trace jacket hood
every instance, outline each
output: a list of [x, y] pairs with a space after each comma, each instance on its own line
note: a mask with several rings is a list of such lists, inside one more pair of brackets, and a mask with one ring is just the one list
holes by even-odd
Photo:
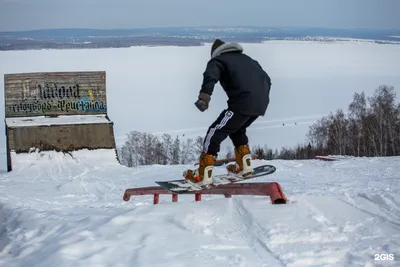
[[214, 58], [218, 56], [223, 53], [236, 51], [241, 52], [243, 52], [243, 48], [240, 44], [236, 43], [224, 43], [215, 49], [211, 55], [211, 58]]

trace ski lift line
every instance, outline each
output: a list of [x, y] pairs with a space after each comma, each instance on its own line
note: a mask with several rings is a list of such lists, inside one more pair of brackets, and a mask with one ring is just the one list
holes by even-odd
[[201, 127], [197, 128], [190, 128], [184, 129], [170, 130], [154, 132], [151, 133], [156, 135], [158, 134], [171, 133], [184, 133], [188, 132], [205, 131], [203, 130], [208, 129], [208, 127]]
[[287, 121], [295, 121], [298, 123], [299, 123], [298, 121], [306, 119], [321, 118], [327, 115], [325, 114], [321, 114], [319, 115], [302, 116], [296, 117], [285, 118], [270, 120], [262, 120], [254, 122], [253, 125], [260, 124], [264, 124], [280, 122]]
[[[324, 116], [326, 116], [322, 114], [318, 115], [300, 116], [294, 117], [277, 119], [271, 120], [257, 121], [253, 123], [253, 125], [266, 124], [270, 123], [274, 123], [286, 121], [294, 121], [298, 124], [303, 123], [298, 121], [304, 119], [320, 118]], [[208, 129], [208, 127], [199, 127], [197, 128], [189, 128], [183, 129], [169, 130], [154, 132], [152, 132], [152, 134], [157, 135], [166, 133], [173, 134], [186, 133], [191, 132], [204, 131]], [[310, 121], [306, 121], [307, 124]], [[316, 120], [312, 121], [315, 122], [315, 121]]]
[[281, 124], [267, 126], [257, 127], [250, 129], [249, 127], [249, 130], [259, 130], [273, 128], [291, 127], [294, 127], [298, 125], [309, 125], [315, 122], [315, 120], [311, 121], [299, 122], [295, 123], [297, 124], [293, 123], [283, 125]]
[[[207, 128], [193, 128], [184, 132], [184, 130], [177, 130], [166, 132], [156, 132], [150, 133], [155, 135], [170, 134], [174, 133], [177, 134], [181, 134], [186, 137], [188, 138], [192, 138], [202, 134]], [[297, 122], [285, 124], [278, 124], [266, 126], [254, 127], [248, 130], [254, 131], [277, 128], [290, 127], [294, 127], [298, 125], [311, 125], [311, 124], [316, 122], [316, 120], [311, 120], [309, 121]], [[120, 136], [116, 137], [116, 143], [122, 143], [126, 141], [126, 136]], [[192, 132], [191, 134], [188, 132]], [[197, 134], [195, 133], [198, 132]]]
[[[209, 128], [206, 127], [197, 127], [199, 128], [194, 128], [180, 129], [167, 131], [151, 132], [151, 134], [157, 135], [161, 135], [166, 133], [169, 134], [181, 134], [190, 136], [190, 133], [194, 134], [196, 132], [203, 132]], [[272, 128], [287, 127], [299, 125], [308, 125], [316, 122], [316, 120], [301, 121], [297, 121], [285, 124], [286, 123], [281, 123], [267, 126], [253, 127], [252, 126], [252, 130], [258, 130]], [[276, 120], [256, 122], [252, 125], [258, 126], [257, 125], [273, 122], [289, 121], [291, 119], [282, 119], [280, 120]], [[116, 140], [124, 140], [126, 139], [126, 135], [122, 136], [120, 136], [116, 137]], [[301, 118], [318, 118], [320, 117], [316, 115], [314, 116], [305, 116]], [[296, 117], [299, 118], [301, 117]]]

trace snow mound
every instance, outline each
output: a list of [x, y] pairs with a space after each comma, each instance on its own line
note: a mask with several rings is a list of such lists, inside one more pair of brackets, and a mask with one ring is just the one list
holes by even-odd
[[103, 164], [118, 164], [116, 152], [114, 149], [100, 149], [92, 150], [84, 149], [75, 151], [67, 152], [45, 151], [33, 150], [29, 153], [11, 153], [13, 165], [15, 165], [15, 171], [19, 168], [31, 167], [35, 166], [44, 168], [58, 166], [62, 166], [66, 167], [72, 165], [88, 165], [97, 166]]
[[[219, 266], [361, 266], [399, 266], [400, 248], [400, 157], [382, 158], [350, 158], [344, 157], [337, 161], [301, 160], [254, 160], [254, 166], [269, 164], [276, 166], [277, 171], [270, 176], [255, 178], [254, 182], [279, 182], [290, 202], [285, 205], [272, 205], [266, 196], [233, 196], [230, 200], [220, 196], [203, 195], [201, 202], [195, 202], [192, 196], [180, 196], [178, 203], [171, 203], [171, 195], [160, 195], [160, 204], [152, 206], [153, 196], [137, 196], [126, 202], [121, 199], [126, 188], [152, 186], [156, 180], [179, 179], [189, 165], [124, 167], [117, 162], [114, 150], [84, 150], [67, 154], [59, 152], [37, 152], [14, 155], [16, 166], [12, 172], [0, 174], [0, 266], [14, 267], [37, 266], [115, 266], [119, 267], [132, 266], [138, 267], [157, 266]], [[394, 254], [395, 260], [382, 262], [374, 261], [374, 254]], [[224, 165], [215, 169], [216, 173], [224, 173]]]

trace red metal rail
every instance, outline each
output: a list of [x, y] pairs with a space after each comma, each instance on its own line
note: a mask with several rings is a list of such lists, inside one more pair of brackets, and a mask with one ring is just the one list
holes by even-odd
[[336, 159], [328, 157], [329, 156], [315, 156], [315, 159], [319, 160], [328, 161], [336, 161]]
[[[223, 195], [227, 198], [229, 198], [233, 195], [259, 195], [270, 196], [272, 204], [286, 204], [287, 200], [285, 196], [279, 183], [273, 182], [267, 183], [239, 183], [223, 185], [216, 187], [204, 190], [193, 192], [188, 192], [181, 195], [194, 194], [195, 196], [195, 201], [201, 201], [201, 194], [214, 194]], [[123, 198], [124, 201], [129, 201], [131, 196], [136, 195], [154, 195], [153, 204], [159, 204], [159, 194], [172, 194], [172, 202], [178, 202], [178, 194], [174, 194], [163, 188], [159, 186], [152, 186], [150, 187], [134, 188], [126, 189]]]

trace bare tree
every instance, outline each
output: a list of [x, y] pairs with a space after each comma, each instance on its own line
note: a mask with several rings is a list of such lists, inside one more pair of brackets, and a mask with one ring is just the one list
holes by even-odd
[[171, 147], [171, 164], [176, 165], [177, 163], [178, 165], [180, 161], [181, 153], [180, 140], [178, 136], [177, 135], [174, 141], [172, 146]]
[[340, 109], [338, 109], [335, 115], [331, 113], [328, 118], [330, 122], [329, 127], [329, 139], [328, 146], [331, 146], [331, 150], [333, 154], [337, 154], [341, 155], [346, 154], [347, 134], [347, 121], [345, 117], [344, 112]]
[[195, 140], [194, 144], [195, 152], [198, 155], [200, 155], [202, 152], [204, 148], [203, 149], [204, 138], [200, 136], [198, 136]]
[[172, 142], [172, 138], [170, 134], [166, 134], [166, 133], [161, 136], [162, 144], [162, 164], [166, 165], [171, 163], [172, 154], [171, 153]]
[[189, 138], [188, 138], [183, 142], [181, 144], [181, 156], [180, 163], [183, 164], [192, 163], [196, 160], [194, 143], [193, 139]]
[[254, 155], [258, 158], [256, 159], [266, 159], [267, 157], [267, 155], [265, 151], [260, 145], [255, 145], [257, 146], [253, 146], [251, 150], [253, 155]]
[[330, 122], [327, 117], [323, 117], [323, 118], [317, 120], [314, 124], [310, 126], [309, 131], [307, 134], [307, 136], [311, 143], [313, 147], [315, 147], [320, 150], [319, 154], [322, 154], [323, 148], [327, 147], [328, 143], [328, 133]]
[[367, 103], [364, 91], [361, 93], [355, 93], [353, 97], [353, 102], [348, 106], [349, 112], [349, 136], [351, 140], [353, 154], [358, 156], [365, 155], [366, 151], [366, 144], [365, 139], [362, 133], [366, 130], [364, 128], [365, 119], [367, 111]]
[[376, 124], [374, 130], [374, 132], [377, 138], [379, 147], [379, 155], [383, 156], [392, 155], [396, 154], [395, 139], [397, 138], [395, 130], [397, 121], [396, 120], [397, 115], [396, 112], [396, 102], [395, 104], [396, 94], [394, 88], [390, 86], [382, 85], [376, 91], [373, 97], [369, 98], [369, 102], [371, 107], [372, 112], [375, 116], [376, 120]]

